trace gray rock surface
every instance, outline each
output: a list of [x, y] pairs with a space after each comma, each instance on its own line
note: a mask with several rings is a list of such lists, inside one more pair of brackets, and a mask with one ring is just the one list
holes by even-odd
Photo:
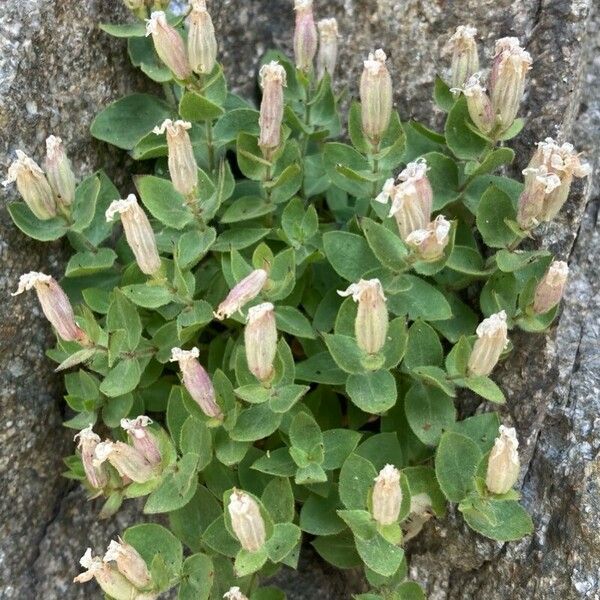
[[[585, 208], [591, 189], [578, 184], [564, 212], [532, 244], [546, 245], [572, 265], [571, 287], [557, 329], [549, 336], [515, 335], [516, 351], [497, 378], [509, 395], [505, 417], [517, 426], [524, 453], [523, 497], [536, 522], [536, 534], [518, 544], [494, 544], [469, 532], [453, 514], [443, 523], [433, 523], [409, 546], [413, 576], [424, 583], [432, 600], [486, 597], [490, 599], [600, 599], [600, 505], [599, 496], [600, 332], [599, 235], [597, 225], [599, 188], [594, 188], [587, 212]], [[314, 0], [319, 17], [337, 16], [342, 34], [338, 85], [355, 94], [363, 55], [381, 45], [390, 55], [397, 104], [403, 118], [414, 117], [436, 124], [440, 118], [430, 102], [432, 77], [447, 64], [441, 53], [448, 37], [458, 24], [475, 24], [489, 56], [495, 38], [515, 34], [525, 41], [535, 60], [526, 102], [528, 124], [514, 145], [520, 166], [526, 163], [534, 142], [550, 134], [571, 140], [594, 157], [600, 146], [600, 108], [599, 15], [589, 14], [594, 0], [467, 0], [451, 3], [434, 0]], [[60, 479], [61, 457], [69, 451], [69, 435], [61, 427], [60, 385], [43, 356], [48, 330], [40, 318], [33, 297], [0, 305], [0, 410], [0, 483], [5, 494], [0, 499], [0, 599], [53, 599], [100, 598], [93, 586], [70, 586], [80, 554], [88, 544], [100, 550], [112, 535], [137, 519], [134, 503], [109, 522], [96, 523], [97, 504], [84, 502], [83, 494]], [[121, 156], [90, 140], [87, 128], [94, 113], [107, 102], [143, 84], [127, 69], [124, 45], [94, 29], [97, 21], [122, 18], [118, 0], [82, 0], [76, 4], [39, 0], [8, 0], [0, 18], [0, 172], [5, 170], [16, 147], [28, 150], [40, 159], [44, 137], [53, 132], [64, 137], [81, 174], [102, 165], [112, 174]], [[263, 52], [274, 45], [289, 50], [293, 27], [292, 0], [226, 0], [211, 3], [226, 71], [241, 94], [254, 95], [256, 62]], [[0, 286], [5, 298], [21, 272], [35, 268], [60, 273], [62, 256], [58, 245], [34, 245], [12, 227], [4, 207], [0, 207]], [[284, 576], [289, 598], [350, 598], [341, 577], [305, 554], [304, 574]]]

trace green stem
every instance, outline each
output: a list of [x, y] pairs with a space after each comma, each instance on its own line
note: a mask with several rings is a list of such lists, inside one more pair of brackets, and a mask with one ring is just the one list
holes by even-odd
[[214, 172], [215, 166], [215, 153], [214, 149], [213, 128], [211, 120], [207, 120], [205, 125], [208, 154], [209, 170], [211, 173]]
[[164, 94], [168, 104], [176, 109], [177, 106], [177, 100], [170, 84], [168, 83], [163, 83], [162, 85]]

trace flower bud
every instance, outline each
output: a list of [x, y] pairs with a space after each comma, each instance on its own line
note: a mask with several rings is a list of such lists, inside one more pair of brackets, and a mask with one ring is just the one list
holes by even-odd
[[533, 310], [535, 314], [542, 314], [547, 312], [559, 304], [564, 292], [568, 276], [569, 270], [567, 263], [562, 261], [553, 261], [548, 270], [536, 288], [534, 297]]
[[95, 467], [99, 467], [108, 460], [121, 476], [137, 483], [144, 483], [156, 476], [153, 466], [147, 460], [142, 453], [135, 448], [125, 443], [119, 441], [118, 442], [107, 441], [98, 443], [95, 449], [93, 463]]
[[314, 20], [313, 11], [313, 0], [295, 0], [295, 9], [296, 10], [294, 40], [293, 42], [295, 59], [297, 68], [304, 71], [310, 71], [313, 66], [313, 62], [317, 49], [317, 31]]
[[405, 242], [413, 249], [420, 260], [430, 262], [438, 260], [444, 255], [444, 251], [449, 241], [449, 235], [451, 224], [443, 215], [438, 215], [433, 222], [428, 225], [426, 229], [415, 230], [408, 235]]
[[221, 320], [228, 318], [236, 312], [240, 312], [244, 305], [257, 297], [267, 282], [268, 274], [264, 269], [256, 269], [246, 277], [239, 282], [229, 293], [225, 299], [220, 304], [214, 315], [216, 319]]
[[115, 214], [120, 214], [121, 220], [127, 241], [134, 255], [140, 270], [147, 275], [155, 275], [161, 269], [161, 263], [153, 230], [145, 213], [138, 203], [135, 195], [131, 194], [126, 199], [113, 201], [105, 212], [106, 221], [113, 221]]
[[269, 160], [274, 150], [278, 148], [281, 142], [281, 128], [284, 110], [284, 100], [283, 89], [286, 85], [286, 74], [284, 68], [276, 61], [272, 61], [262, 66], [259, 73], [263, 94], [261, 102], [259, 120], [260, 134], [258, 144], [262, 151], [265, 158]]
[[157, 439], [151, 432], [148, 427], [152, 422], [151, 418], [141, 415], [132, 420], [124, 418], [120, 422], [121, 427], [128, 433], [128, 437], [134, 448], [136, 448], [146, 459], [153, 466], [159, 465], [162, 459]]
[[261, 549], [265, 543], [266, 537], [265, 524], [258, 505], [254, 498], [242, 491], [234, 489], [228, 507], [232, 528], [243, 549], [249, 552], [255, 552]]
[[151, 36], [157, 53], [162, 62], [169, 68], [178, 80], [184, 81], [191, 77], [192, 72], [183, 40], [178, 31], [168, 23], [165, 13], [162, 11], [153, 11], [150, 18], [146, 20], [146, 36]]
[[407, 180], [394, 187], [392, 191], [390, 186], [387, 191], [391, 191], [392, 204], [390, 209], [389, 216], [394, 217], [397, 223], [401, 238], [406, 241], [409, 235], [414, 231], [422, 229], [426, 229], [430, 221], [431, 213], [429, 202], [418, 194], [417, 187], [413, 181]]
[[170, 362], [178, 362], [181, 372], [184, 386], [190, 395], [200, 408], [208, 417], [212, 418], [223, 419], [223, 414], [219, 406], [216, 401], [216, 394], [210, 378], [208, 374], [198, 360], [199, 354], [199, 349], [195, 347], [188, 351], [183, 350], [179, 348], [173, 348]]
[[423, 208], [425, 214], [430, 215], [433, 207], [433, 191], [426, 172], [430, 169], [427, 165], [426, 159], [421, 157], [415, 161], [408, 163], [405, 169], [400, 173], [398, 178], [402, 181], [410, 182], [414, 185], [419, 202]]
[[248, 367], [258, 380], [265, 383], [273, 376], [273, 365], [277, 350], [277, 331], [273, 303], [266, 302], [250, 308], [248, 312], [247, 321], [244, 332], [245, 350]]
[[521, 228], [528, 230], [533, 228], [538, 224], [544, 209], [545, 202], [548, 195], [561, 185], [560, 179], [555, 173], [549, 173], [547, 167], [543, 164], [537, 167], [528, 167], [522, 172], [525, 177], [525, 186], [523, 191], [519, 198], [518, 204], [517, 221]]
[[385, 344], [389, 320], [385, 296], [379, 279], [361, 280], [357, 283], [352, 284], [344, 291], [337, 291], [342, 298], [351, 295], [354, 301], [358, 303], [355, 325], [355, 334], [358, 346], [369, 354], [374, 354], [380, 351]]
[[216, 65], [217, 45], [213, 23], [210, 15], [207, 10], [206, 4], [206, 0], [195, 0], [192, 4], [192, 9], [188, 17], [188, 33], [187, 46], [190, 64], [193, 71], [198, 74], [210, 74]]
[[78, 442], [77, 448], [79, 449], [82, 462], [88, 483], [94, 488], [100, 489], [106, 486], [109, 478], [105, 468], [102, 464], [98, 468], [94, 464], [94, 454], [96, 446], [100, 443], [100, 437], [92, 431], [92, 424], [75, 435], [74, 440]]
[[518, 442], [515, 429], [506, 427], [502, 425], [499, 428], [500, 435], [496, 439], [492, 450], [489, 457], [486, 479], [486, 485], [490, 492], [497, 494], [505, 494], [511, 489], [518, 479], [520, 468], [520, 462], [518, 452]]
[[381, 470], [375, 480], [372, 496], [372, 517], [381, 525], [390, 525], [396, 522], [399, 516], [402, 499], [402, 495], [400, 483], [400, 471], [394, 466], [387, 463]]
[[476, 376], [486, 376], [490, 374], [496, 365], [500, 356], [508, 343], [506, 317], [505, 311], [501, 311], [483, 320], [477, 327], [476, 332], [478, 338], [475, 343], [468, 362], [468, 374]]
[[111, 540], [103, 559], [103, 563], [114, 561], [119, 572], [138, 588], [144, 588], [150, 585], [152, 581], [151, 575], [145, 561], [134, 547], [126, 543], [119, 536], [118, 541]]
[[223, 598], [227, 600], [248, 600], [247, 596], [242, 593], [239, 587], [235, 586], [230, 588], [230, 590], [224, 594]]
[[371, 53], [365, 62], [360, 84], [360, 91], [363, 133], [374, 147], [378, 146], [390, 123], [392, 111], [393, 94], [391, 76], [385, 64], [387, 58], [383, 50], [379, 49], [375, 53]]
[[74, 200], [76, 184], [75, 178], [71, 164], [65, 152], [61, 138], [52, 135], [47, 138], [46, 143], [47, 152], [46, 159], [44, 166], [49, 183], [58, 203], [66, 207], [70, 206]]
[[478, 129], [485, 134], [490, 133], [495, 126], [496, 118], [490, 99], [485, 90], [480, 83], [480, 76], [478, 72], [469, 78], [462, 88], [452, 88], [452, 91], [459, 91], [463, 93], [466, 99], [468, 112], [471, 119]]
[[36, 272], [30, 272], [20, 277], [17, 291], [10, 295], [15, 296], [31, 289], [35, 289], [40, 305], [45, 316], [55, 329], [60, 338], [66, 341], [73, 341], [83, 344], [89, 343], [89, 338], [82, 329], [76, 324], [73, 309], [67, 296], [55, 279], [50, 276]]
[[479, 62], [477, 46], [475, 39], [477, 33], [477, 29], [471, 26], [466, 26], [460, 25], [450, 40], [450, 44], [452, 48], [451, 79], [451, 88], [461, 88], [467, 81], [467, 80], [479, 70]]
[[527, 72], [531, 68], [532, 60], [530, 54], [521, 48], [516, 38], [504, 38], [496, 42], [496, 52], [493, 62], [490, 85], [491, 100], [494, 114], [496, 115], [497, 123], [501, 132], [507, 130], [515, 120], [525, 88], [525, 80]]
[[319, 48], [317, 58], [317, 76], [320, 81], [327, 72], [332, 79], [333, 77], [337, 60], [338, 44], [338, 26], [336, 18], [323, 19], [318, 22], [319, 40]]
[[190, 196], [196, 191], [198, 184], [198, 169], [191, 141], [187, 131], [192, 127], [191, 123], [182, 120], [178, 120], [174, 122], [170, 119], [166, 119], [161, 125], [153, 129], [153, 133], [160, 135], [166, 133], [166, 137], [168, 149], [168, 163], [169, 171], [174, 188], [180, 193], [185, 196]]
[[74, 582], [81, 583], [89, 581], [95, 578], [102, 590], [109, 596], [115, 600], [132, 600], [140, 597], [139, 592], [130, 581], [115, 569], [108, 565], [99, 557], [93, 557], [91, 548], [88, 548], [80, 561], [81, 566], [87, 570], [74, 578]]
[[17, 188], [23, 199], [27, 205], [36, 217], [41, 220], [47, 220], [56, 216], [57, 212], [56, 204], [52, 190], [44, 173], [37, 163], [20, 150], [16, 150], [17, 158], [9, 167], [7, 179], [2, 182], [5, 188], [10, 182], [16, 182]]

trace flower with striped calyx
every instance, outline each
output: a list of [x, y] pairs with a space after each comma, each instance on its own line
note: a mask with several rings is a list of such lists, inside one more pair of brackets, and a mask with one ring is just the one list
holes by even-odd
[[154, 467], [139, 450], [123, 442], [106, 440], [96, 445], [94, 452], [94, 458], [93, 463], [95, 467], [100, 467], [104, 462], [108, 461], [125, 480], [129, 480], [139, 483], [145, 483], [154, 478], [157, 474]]
[[109, 475], [106, 469], [105, 465], [96, 465], [94, 461], [94, 454], [96, 447], [101, 441], [100, 437], [92, 430], [91, 424], [75, 435], [74, 440], [78, 442], [77, 447], [79, 451], [86, 478], [91, 487], [95, 489], [101, 489], [105, 487], [109, 480]]
[[121, 427], [125, 430], [131, 443], [146, 459], [151, 464], [155, 466], [160, 464], [162, 458], [157, 438], [153, 435], [148, 426], [153, 423], [150, 418], [144, 415], [141, 415], [133, 419], [122, 418], [120, 422]]
[[449, 242], [450, 236], [451, 223], [445, 219], [444, 215], [438, 215], [426, 228], [413, 231], [406, 237], [406, 243], [412, 248], [419, 259], [423, 261], [430, 262], [436, 261], [444, 255], [444, 251]]
[[274, 304], [267, 302], [250, 308], [248, 312], [246, 325], [244, 331], [244, 340], [247, 363], [249, 369], [260, 382], [265, 383], [272, 378], [274, 371], [274, 362], [277, 351], [277, 332], [274, 309]]
[[249, 552], [255, 552], [259, 550], [263, 547], [266, 540], [266, 532], [264, 520], [261, 514], [259, 505], [250, 495], [240, 490], [234, 489], [231, 495], [228, 506], [228, 510], [231, 521], [232, 528], [236, 537], [240, 543], [243, 549]]
[[187, 47], [190, 65], [193, 71], [200, 75], [206, 75], [212, 72], [216, 64], [217, 48], [217, 42], [214, 28], [212, 20], [206, 5], [206, 0], [194, 0], [191, 4], [191, 10], [188, 16], [188, 30]]
[[44, 167], [48, 181], [56, 199], [57, 203], [66, 208], [70, 207], [75, 198], [76, 180], [72, 168], [71, 163], [66, 154], [63, 143], [61, 138], [53, 135], [46, 138], [46, 159], [44, 163]]
[[132, 546], [123, 541], [119, 536], [118, 541], [111, 540], [103, 559], [104, 563], [114, 562], [119, 572], [138, 588], [147, 588], [152, 582], [152, 578], [150, 572], [146, 563], [137, 550]]
[[313, 13], [313, 0], [295, 0], [295, 29], [293, 43], [296, 66], [299, 70], [310, 71], [313, 66], [313, 61], [317, 50], [318, 36]]
[[569, 268], [566, 262], [562, 261], [553, 261], [536, 288], [534, 293], [533, 310], [534, 314], [543, 314], [549, 311], [559, 304], [564, 293], [569, 272]]
[[461, 88], [467, 81], [467, 80], [479, 70], [479, 61], [477, 45], [475, 39], [477, 33], [477, 29], [468, 25], [460, 25], [456, 30], [449, 41], [452, 51], [451, 74], [451, 88]]
[[281, 131], [284, 109], [284, 100], [283, 89], [286, 85], [286, 74], [284, 69], [276, 60], [261, 66], [259, 74], [261, 85], [263, 92], [260, 108], [259, 123], [259, 146], [266, 160], [270, 160], [274, 152], [281, 144]]
[[506, 315], [505, 311], [500, 311], [483, 320], [478, 326], [476, 330], [477, 338], [468, 361], [468, 374], [475, 376], [486, 376], [490, 374], [496, 366], [501, 355], [508, 343]]
[[365, 60], [360, 82], [360, 91], [362, 122], [362, 131], [374, 148], [378, 147], [381, 140], [389, 125], [392, 113], [393, 94], [391, 77], [386, 65], [387, 56], [382, 49], [378, 49], [374, 53], [370, 53], [367, 60]]
[[497, 494], [506, 494], [514, 485], [519, 477], [520, 467], [520, 461], [518, 453], [518, 442], [515, 429], [506, 427], [502, 425], [499, 428], [499, 435], [496, 439], [488, 460], [488, 464], [486, 478], [486, 485], [490, 492]]
[[402, 493], [400, 483], [400, 472], [394, 465], [386, 464], [381, 470], [375, 479], [375, 483], [372, 494], [372, 517], [381, 525], [390, 525], [396, 522], [399, 516], [402, 500]]
[[336, 18], [327, 18], [319, 21], [317, 25], [319, 33], [319, 47], [317, 57], [317, 76], [318, 80], [322, 79], [327, 72], [333, 80], [337, 59], [339, 31], [338, 33], [338, 24]]
[[262, 269], [256, 269], [234, 286], [226, 297], [219, 305], [217, 309], [214, 313], [215, 318], [219, 320], [223, 320], [238, 312], [249, 302], [256, 298], [263, 289], [268, 280], [268, 274], [266, 270]]
[[146, 19], [146, 36], [152, 36], [153, 41], [156, 52], [161, 60], [172, 72], [177, 79], [181, 81], [188, 80], [192, 75], [192, 71], [184, 42], [180, 34], [173, 26], [168, 23], [166, 15], [164, 11], [155, 11], [151, 13], [150, 19]]

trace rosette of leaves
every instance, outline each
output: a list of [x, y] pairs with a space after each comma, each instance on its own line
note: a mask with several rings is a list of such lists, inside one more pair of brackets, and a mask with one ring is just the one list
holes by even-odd
[[[350, 106], [346, 139], [340, 136], [342, 119], [332, 82], [297, 71], [285, 56], [270, 51], [263, 61], [279, 60], [288, 75], [282, 145], [268, 162], [258, 149], [258, 112], [254, 103], [229, 92], [221, 66], [191, 86], [174, 81], [139, 24], [102, 26], [107, 33], [126, 38], [132, 63], [165, 88], [165, 97], [135, 93], [107, 106], [92, 123], [93, 136], [128, 152], [135, 161], [133, 183], [151, 220], [161, 254], [164, 277], [149, 279], [139, 271], [125, 242], [103, 216], [109, 203], [123, 195], [102, 171], [79, 184], [71, 221], [39, 222], [19, 203], [10, 209], [17, 226], [40, 241], [66, 236], [74, 251], [61, 283], [76, 307], [78, 321], [94, 344], [87, 348], [61, 341], [47, 354], [65, 370], [66, 401], [74, 415], [64, 424], [76, 430], [91, 424], [117, 432], [120, 419], [148, 413], [161, 426], [168, 457], [160, 475], [149, 484], [117, 491], [108, 500], [104, 513], [112, 514], [127, 497], [147, 495], [144, 512], [167, 515], [169, 528], [149, 524], [132, 527], [123, 535], [148, 562], [158, 591], [179, 585], [179, 598], [219, 598], [235, 584], [253, 600], [274, 600], [285, 597], [279, 589], [256, 587], [282, 565], [297, 566], [301, 543], [311, 543], [325, 560], [342, 569], [362, 568], [373, 590], [361, 600], [424, 598], [418, 586], [408, 580], [402, 537], [413, 530], [418, 498], [427, 500], [427, 517], [443, 517], [447, 502], [456, 503], [468, 525], [482, 535], [504, 542], [531, 534], [533, 525], [514, 491], [498, 497], [484, 488], [486, 462], [501, 421], [489, 404], [506, 402], [502, 390], [490, 378], [468, 376], [467, 365], [477, 324], [483, 318], [504, 309], [510, 327], [543, 332], [557, 312], [535, 317], [530, 312], [533, 290], [552, 260], [548, 251], [515, 252], [523, 234], [515, 224], [516, 203], [523, 185], [496, 172], [514, 160], [514, 151], [482, 136], [470, 121], [463, 97], [455, 98], [440, 79], [435, 84], [435, 101], [448, 115], [443, 133], [414, 122], [402, 122], [396, 112], [376, 154], [362, 135], [358, 102]], [[373, 201], [386, 179], [420, 156], [426, 159], [434, 195], [434, 213], [441, 211], [453, 222], [451, 243], [442, 259], [430, 264], [413, 260], [385, 208]], [[279, 338], [273, 386], [260, 385], [246, 367], [241, 314], [219, 323], [212, 312], [233, 286], [257, 267], [269, 271], [268, 283], [257, 300], [274, 302]], [[381, 280], [391, 318], [386, 344], [377, 356], [364, 355], [354, 338], [355, 303], [335, 293], [362, 278]], [[166, 118], [189, 120], [200, 181], [197, 202], [186, 202], [169, 181], [166, 140], [151, 131]], [[214, 384], [224, 421], [209, 420], [188, 395], [169, 360], [172, 347], [196, 346]], [[232, 488], [242, 488], [259, 502], [268, 533], [265, 547], [255, 554], [240, 550], [225, 509]], [[377, 472], [388, 462], [401, 470], [402, 505], [397, 524], [381, 528], [370, 516], [370, 495]], [[466, 415], [459, 399], [464, 392], [478, 395], [486, 410], [475, 416]], [[79, 457], [68, 457], [68, 477], [85, 479]], [[518, 122], [501, 141], [516, 135], [523, 123]]]

